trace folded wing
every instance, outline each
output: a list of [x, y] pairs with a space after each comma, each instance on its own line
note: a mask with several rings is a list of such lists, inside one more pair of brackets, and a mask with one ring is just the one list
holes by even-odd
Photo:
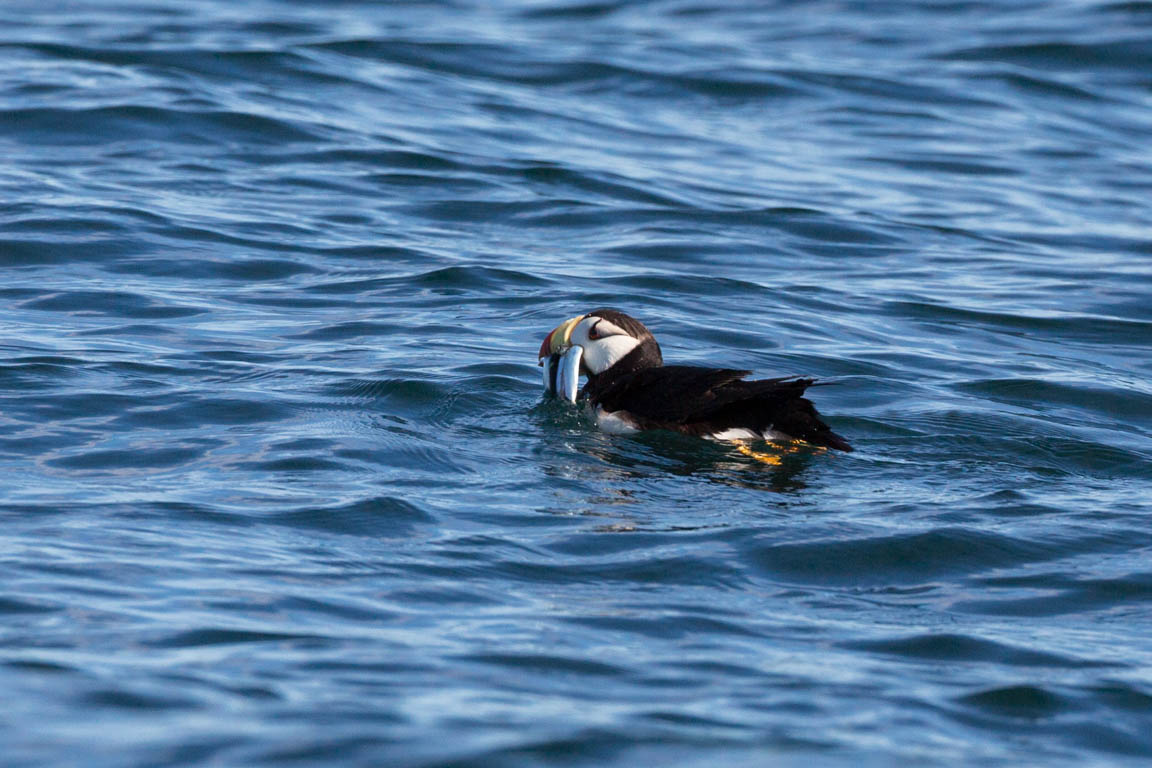
[[772, 431], [815, 444], [850, 451], [851, 446], [824, 423], [810, 401], [803, 397], [805, 390], [817, 382], [810, 378], [783, 378], [747, 381], [749, 371], [688, 366], [662, 366], [642, 370], [614, 379], [601, 389], [590, 383], [585, 393], [609, 412], [624, 411], [642, 428], [661, 428], [701, 435], [711, 435], [731, 429], [749, 429], [760, 434]]

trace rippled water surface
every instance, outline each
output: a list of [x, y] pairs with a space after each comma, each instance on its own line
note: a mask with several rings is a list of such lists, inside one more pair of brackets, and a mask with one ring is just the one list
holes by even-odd
[[[1152, 153], [1152, 2], [731, 2], [727, 0], [416, 2], [10, 0], [0, 5], [0, 431], [0, 764], [7, 766], [318, 765], [395, 766], [1144, 765], [1152, 753]], [[535, 354], [543, 335], [562, 319], [608, 304], [646, 320], [671, 361], [754, 368], [759, 375], [812, 374], [838, 383], [812, 392], [827, 420], [858, 447], [854, 454], [795, 452], [769, 467], [726, 445], [662, 434], [607, 436], [569, 408], [541, 401]]]

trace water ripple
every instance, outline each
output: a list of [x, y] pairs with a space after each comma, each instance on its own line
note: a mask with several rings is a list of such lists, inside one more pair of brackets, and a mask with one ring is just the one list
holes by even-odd
[[[1142, 764], [1152, 752], [1147, 504], [1152, 473], [1150, 164], [1146, 163], [1152, 3], [1122, 2], [744, 4], [703, 0], [340, 3], [99, 1], [68, 7], [18, 0], [0, 5], [0, 319], [1, 614], [0, 679], [11, 705], [0, 727], [6, 764], [626, 765]], [[758, 376], [815, 375], [832, 384], [812, 391], [821, 413], [859, 449], [851, 456], [801, 449], [762, 463], [726, 445], [665, 434], [603, 435], [582, 415], [539, 397], [538, 343], [558, 321], [600, 305], [621, 306], [649, 323], [670, 362], [752, 368]]]

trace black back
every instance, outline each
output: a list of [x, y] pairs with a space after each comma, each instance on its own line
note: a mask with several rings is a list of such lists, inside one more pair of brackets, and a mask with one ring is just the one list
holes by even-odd
[[624, 411], [643, 429], [661, 428], [697, 435], [709, 435], [733, 428], [746, 428], [761, 434], [769, 429], [818, 445], [850, 451], [852, 447], [824, 423], [810, 401], [802, 396], [815, 381], [809, 378], [783, 378], [747, 381], [748, 371], [675, 365], [646, 367], [616, 374], [617, 366], [598, 377], [591, 377], [583, 392], [591, 402], [610, 412]]
[[674, 365], [664, 366], [660, 347], [647, 327], [631, 316], [612, 308], [600, 308], [588, 313], [609, 321], [640, 341], [638, 346], [608, 370], [589, 377], [581, 395], [609, 412], [624, 411], [642, 429], [662, 428], [697, 435], [710, 435], [734, 428], [750, 429], [760, 434], [772, 430], [818, 445], [851, 452], [851, 446], [824, 423], [810, 401], [803, 397], [807, 388], [815, 384], [815, 379], [790, 377], [747, 381], [750, 371]]

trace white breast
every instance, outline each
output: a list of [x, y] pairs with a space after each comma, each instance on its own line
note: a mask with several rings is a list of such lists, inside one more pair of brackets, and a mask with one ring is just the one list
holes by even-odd
[[[597, 406], [595, 410], [595, 416], [598, 426], [602, 431], [613, 434], [627, 434], [637, 432], [639, 428], [629, 412], [622, 410], [607, 413], [602, 407]], [[786, 440], [791, 439], [782, 433], [769, 429], [762, 433], [746, 428], [731, 428], [709, 435], [711, 439], [724, 441], [735, 440]]]
[[638, 431], [638, 428], [627, 411], [606, 412], [602, 407], [597, 407], [595, 415], [599, 428], [606, 432], [614, 434], [625, 434]]
[[735, 440], [752, 439], [775, 440], [783, 440], [790, 439], [784, 434], [770, 429], [766, 430], [762, 433], [746, 428], [731, 428], [713, 434], [709, 436], [716, 440]]
[[720, 432], [714, 433], [710, 436], [712, 439], [719, 440], [761, 439], [761, 435], [753, 430], [745, 428], [730, 428]]

